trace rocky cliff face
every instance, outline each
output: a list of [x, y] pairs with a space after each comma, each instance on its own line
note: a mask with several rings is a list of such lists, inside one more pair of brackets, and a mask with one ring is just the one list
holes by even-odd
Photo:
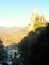
[[28, 26], [28, 31], [30, 32], [31, 31], [35, 31], [36, 27], [39, 27], [47, 25], [46, 24], [46, 23], [49, 23], [49, 22], [48, 22], [49, 20], [48, 21], [46, 16], [47, 15], [39, 15], [37, 11], [33, 11], [30, 21], [29, 25]]

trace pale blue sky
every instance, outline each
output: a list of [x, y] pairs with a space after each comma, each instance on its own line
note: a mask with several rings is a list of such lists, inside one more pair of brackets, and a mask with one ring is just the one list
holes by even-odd
[[42, 14], [49, 14], [49, 0], [0, 0], [0, 26], [10, 27], [17, 26], [22, 27], [27, 25], [30, 19], [32, 12], [34, 8], [38, 8], [39, 9], [39, 13]]

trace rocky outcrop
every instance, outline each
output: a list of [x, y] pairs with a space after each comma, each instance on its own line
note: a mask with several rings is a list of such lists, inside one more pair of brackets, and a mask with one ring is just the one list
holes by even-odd
[[[46, 17], [46, 15], [42, 15], [40, 16], [37, 11], [33, 11], [30, 21], [29, 25], [28, 26], [28, 31], [30, 32], [31, 31], [35, 31], [36, 27], [38, 28], [38, 27], [42, 27], [46, 25], [48, 23], [49, 23]], [[37, 25], [38, 26], [36, 26], [36, 25]]]

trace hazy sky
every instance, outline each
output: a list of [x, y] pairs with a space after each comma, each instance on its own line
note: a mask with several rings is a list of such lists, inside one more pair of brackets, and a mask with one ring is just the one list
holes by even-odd
[[34, 8], [38, 8], [39, 9], [39, 13], [42, 14], [49, 14], [49, 0], [0, 0], [0, 26], [11, 27], [16, 26], [23, 27], [21, 26], [26, 26], [30, 20], [31, 15]]

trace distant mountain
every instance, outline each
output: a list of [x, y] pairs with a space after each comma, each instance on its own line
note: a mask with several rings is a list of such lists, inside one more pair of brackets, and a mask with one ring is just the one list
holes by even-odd
[[28, 30], [27, 27], [22, 28], [16, 27], [10, 28], [0, 27], [0, 37], [3, 42], [4, 45], [9, 45], [13, 43], [18, 43], [22, 38], [28, 34]]

